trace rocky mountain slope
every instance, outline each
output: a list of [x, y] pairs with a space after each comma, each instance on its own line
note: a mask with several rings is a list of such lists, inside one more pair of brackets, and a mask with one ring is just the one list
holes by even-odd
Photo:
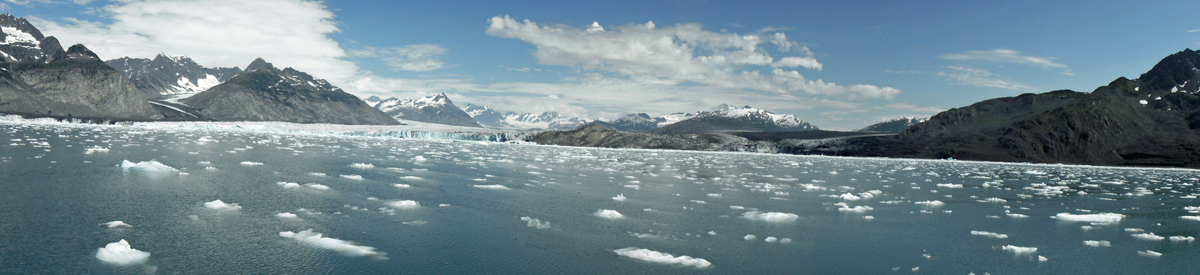
[[82, 45], [74, 45], [65, 50], [53, 36], [47, 37], [25, 19], [2, 13], [0, 20], [0, 52], [4, 60], [0, 63], [0, 113], [15, 114], [30, 116], [109, 120], [145, 120], [162, 119], [162, 115], [146, 102], [133, 83], [119, 72], [104, 64], [98, 56]]
[[185, 56], [173, 57], [160, 53], [153, 59], [124, 57], [105, 61], [106, 64], [121, 72], [133, 82], [149, 101], [174, 96], [188, 96], [202, 92], [237, 75], [242, 70], [236, 67], [230, 68], [221, 67], [215, 68], [204, 67]]
[[738, 107], [723, 104], [711, 110], [699, 112], [690, 118], [655, 129], [648, 132], [660, 134], [690, 134], [720, 132], [748, 131], [753, 132], [778, 132], [818, 130], [818, 128], [792, 115], [780, 115], [748, 106]]
[[253, 61], [243, 72], [232, 78], [203, 92], [182, 100], [183, 104], [197, 109], [203, 117], [225, 121], [277, 121], [303, 123], [360, 124], [377, 125], [396, 125], [400, 123], [386, 114], [368, 105], [357, 97], [345, 92], [322, 79], [315, 79], [309, 75], [291, 68], [279, 69], [260, 58]]
[[555, 130], [574, 129], [582, 126], [588, 122], [586, 120], [576, 117], [564, 115], [556, 112], [544, 112], [540, 114], [526, 113], [520, 114], [513, 112], [509, 112], [501, 113], [487, 106], [483, 106], [471, 104], [467, 104], [461, 109], [481, 125], [485, 127], [504, 129], [548, 130]]
[[424, 97], [416, 99], [399, 99], [394, 97], [386, 99], [382, 99], [374, 96], [370, 97], [365, 101], [369, 105], [379, 110], [396, 119], [400, 119], [457, 126], [476, 127], [482, 127], [466, 113], [460, 109], [443, 93], [437, 95]]
[[927, 121], [929, 118], [902, 117], [904, 118], [899, 118], [885, 121], [870, 125], [855, 131], [860, 132], [874, 132], [897, 133], [903, 132], [912, 126]]

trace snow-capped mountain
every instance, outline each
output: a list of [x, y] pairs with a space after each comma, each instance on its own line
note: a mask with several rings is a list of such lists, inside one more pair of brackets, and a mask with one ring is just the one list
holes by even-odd
[[902, 117], [870, 125], [856, 131], [861, 132], [881, 132], [898, 133], [903, 132], [913, 125], [927, 121], [929, 118]]
[[64, 50], [58, 40], [51, 36], [45, 36], [24, 18], [18, 18], [8, 14], [0, 14], [0, 86], [0, 113], [55, 117], [93, 119], [161, 119], [162, 115], [146, 102], [134, 85], [117, 71], [105, 65], [97, 55], [81, 44], [76, 44]]
[[237, 75], [242, 70], [236, 67], [230, 68], [221, 67], [213, 68], [204, 67], [185, 56], [173, 57], [160, 53], [153, 59], [124, 57], [105, 61], [105, 63], [124, 74], [145, 94], [147, 99], [160, 99], [166, 97], [183, 97], [200, 93]]
[[614, 130], [628, 132], [645, 132], [657, 128], [661, 124], [669, 124], [674, 122], [665, 122], [668, 120], [664, 117], [657, 117], [653, 118], [645, 113], [632, 113], [606, 123]]
[[507, 129], [532, 129], [555, 130], [575, 129], [589, 122], [581, 118], [565, 115], [555, 112], [544, 112], [540, 114], [526, 113], [520, 114], [513, 112], [501, 113], [489, 107], [471, 104], [466, 104], [462, 110], [472, 117], [476, 121], [485, 127]]
[[473, 127], [481, 127], [471, 116], [453, 104], [453, 103], [443, 92], [441, 94], [414, 99], [405, 98], [405, 99], [392, 98], [382, 99], [376, 96], [369, 97], [364, 101], [369, 105], [397, 119], [409, 120], [450, 125]]
[[345, 92], [322, 79], [316, 79], [306, 73], [290, 68], [278, 69], [259, 57], [248, 66], [245, 71], [230, 79], [205, 91], [183, 99], [182, 103], [199, 110], [200, 115], [205, 118], [224, 121], [279, 121], [299, 123], [321, 123], [367, 125], [398, 125], [398, 122], [386, 114], [369, 106], [357, 97]]
[[[781, 115], [749, 106], [737, 107], [731, 105], [723, 104], [707, 111], [702, 111], [687, 119], [652, 130], [653, 133], [670, 134], [690, 134], [714, 132], [745, 131], [779, 132], [790, 131], [801, 131], [818, 130], [818, 128], [792, 115]], [[680, 114], [673, 118], [683, 118], [689, 114]]]

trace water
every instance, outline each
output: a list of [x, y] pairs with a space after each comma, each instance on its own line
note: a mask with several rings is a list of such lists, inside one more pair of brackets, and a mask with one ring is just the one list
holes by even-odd
[[[414, 140], [391, 138], [215, 129], [208, 127], [103, 126], [10, 121], [0, 123], [0, 273], [309, 274], [315, 273], [424, 274], [434, 273], [541, 274], [603, 273], [608, 274], [972, 274], [1188, 274], [1200, 266], [1196, 241], [1154, 240], [1145, 236], [1196, 237], [1200, 231], [1200, 221], [1180, 217], [1195, 216], [1198, 177], [1193, 170], [1136, 169], [944, 161], [869, 159], [756, 154], [594, 149], [479, 142]], [[152, 253], [146, 261], [120, 265], [97, 259], [97, 250], [124, 238], [136, 250]], [[1119, 222], [1081, 222], [1050, 218], [1060, 214], [1114, 213]], [[155, 160], [178, 171], [155, 172], [119, 167], [125, 159], [133, 163]], [[279, 235], [310, 229], [325, 236], [315, 244]], [[643, 255], [672, 254], [653, 262], [616, 254], [641, 249]], [[204, 205], [217, 200], [241, 207], [236, 210], [215, 210]], [[609, 220], [596, 214], [611, 209], [624, 217]], [[133, 227], [106, 228], [110, 221], [123, 221]], [[1036, 252], [1015, 253], [1015, 247], [1036, 248]], [[292, 213], [297, 218], [279, 218], [280, 213]]]

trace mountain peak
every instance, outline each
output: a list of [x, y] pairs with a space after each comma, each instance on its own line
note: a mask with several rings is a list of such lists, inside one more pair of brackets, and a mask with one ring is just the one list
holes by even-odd
[[1159, 62], [1150, 70], [1140, 76], [1138, 80], [1148, 85], [1146, 86], [1153, 91], [1161, 91], [1170, 90], [1174, 87], [1182, 86], [1186, 84], [1191, 80], [1200, 79], [1200, 52], [1189, 49], [1175, 53], [1164, 58]]
[[266, 69], [273, 70], [276, 68], [272, 64], [267, 62], [261, 58], [256, 58], [253, 62], [249, 64], [245, 70], [246, 72], [262, 69]]

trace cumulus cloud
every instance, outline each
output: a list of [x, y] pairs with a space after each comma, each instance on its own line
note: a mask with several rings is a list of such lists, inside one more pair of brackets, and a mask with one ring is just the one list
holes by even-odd
[[782, 68], [800, 67], [819, 70], [824, 66], [813, 57], [806, 47], [802, 49], [808, 56], [787, 56], [776, 59], [761, 46], [767, 43], [776, 45], [785, 52], [801, 47], [781, 33], [771, 34], [742, 34], [706, 31], [700, 24], [680, 24], [660, 28], [652, 23], [620, 26], [607, 30], [597, 23], [586, 29], [557, 25], [543, 25], [528, 20], [518, 21], [508, 16], [497, 16], [490, 19], [487, 33], [494, 36], [522, 40], [535, 46], [534, 56], [541, 64], [570, 66], [583, 70], [611, 73], [636, 80], [673, 85], [691, 82], [709, 86], [736, 89], [751, 89], [780, 93], [798, 92], [821, 95], [855, 98], [889, 98], [900, 90], [867, 85], [840, 86], [820, 80], [807, 81], [796, 71], [788, 71], [789, 78], [769, 77], [745, 66], [760, 66], [777, 68], [773, 75], [779, 76]]
[[968, 86], [997, 88], [1022, 91], [1036, 91], [1037, 89], [1005, 78], [999, 75], [986, 70], [959, 66], [945, 66], [951, 71], [934, 73], [936, 75], [941, 76], [960, 85]]
[[448, 50], [442, 46], [430, 44], [418, 44], [399, 47], [380, 49], [373, 47], [367, 47], [363, 49], [350, 51], [349, 54], [355, 57], [372, 57], [382, 59], [394, 71], [428, 71], [440, 69], [446, 66], [438, 57], [446, 53]]
[[44, 32], [59, 38], [65, 45], [83, 43], [103, 58], [108, 59], [126, 56], [150, 58], [161, 52], [176, 55], [187, 55], [204, 66], [243, 67], [260, 56], [278, 66], [291, 67], [337, 83], [353, 77], [358, 69], [357, 65], [342, 58], [347, 54], [329, 35], [339, 31], [334, 14], [322, 2], [306, 0], [268, 0], [254, 1], [220, 0], [128, 0], [117, 1], [98, 10], [97, 15], [110, 19], [111, 23], [90, 21], [73, 18], [28, 18]]
[[706, 260], [701, 258], [695, 258], [687, 255], [677, 257], [670, 254], [651, 250], [634, 247], [629, 247], [615, 250], [613, 252], [621, 256], [627, 257], [644, 261], [663, 264], [670, 264], [700, 268], [707, 268], [712, 266], [712, 264]]

